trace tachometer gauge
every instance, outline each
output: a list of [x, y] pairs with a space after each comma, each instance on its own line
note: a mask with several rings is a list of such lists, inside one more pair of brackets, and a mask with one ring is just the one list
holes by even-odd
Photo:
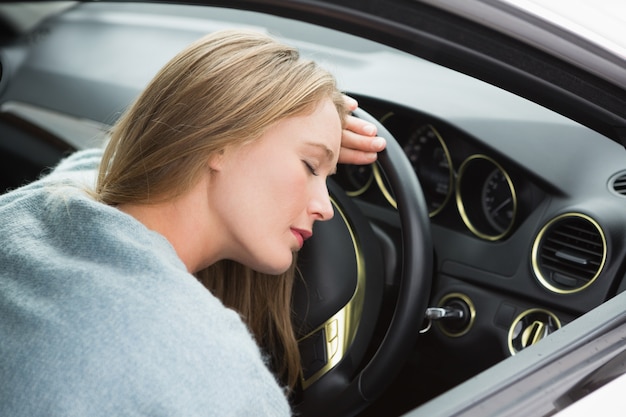
[[493, 241], [501, 239], [512, 230], [517, 212], [517, 198], [512, 179], [500, 164], [489, 157], [484, 155], [473, 155], [464, 161], [459, 168], [456, 189], [456, 195], [459, 212], [468, 229], [477, 236], [484, 239]]
[[373, 173], [372, 164], [368, 165], [339, 165], [337, 174], [340, 179], [341, 177], [341, 182], [348, 196], [352, 197], [356, 197], [364, 193], [369, 188], [373, 181], [374, 176]]
[[423, 125], [414, 131], [403, 146], [405, 152], [413, 167], [422, 187], [431, 217], [440, 212], [448, 201], [452, 193], [454, 179], [450, 154], [443, 139], [437, 130], [432, 125]]

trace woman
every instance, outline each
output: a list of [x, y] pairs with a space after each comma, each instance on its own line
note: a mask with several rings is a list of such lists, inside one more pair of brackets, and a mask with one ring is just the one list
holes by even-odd
[[[293, 274], [293, 255], [311, 235], [313, 223], [333, 217], [325, 181], [339, 162], [371, 163], [384, 145], [371, 126], [346, 115], [356, 104], [340, 94], [331, 75], [313, 63], [300, 59], [296, 50], [253, 32], [225, 31], [202, 38], [177, 55], [162, 69], [117, 124], [103, 155], [98, 151], [81, 151], [61, 163], [48, 177], [0, 197], [0, 236], [5, 244], [0, 252], [0, 373], [0, 415], [157, 415], [290, 415], [283, 387], [294, 387], [299, 373], [299, 358], [290, 321], [289, 299]], [[89, 187], [89, 172], [100, 165], [95, 188]]]

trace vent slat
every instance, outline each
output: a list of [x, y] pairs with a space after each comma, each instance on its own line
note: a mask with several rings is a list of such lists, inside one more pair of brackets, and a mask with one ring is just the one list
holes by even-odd
[[[587, 266], [582, 266], [577, 263], [564, 261], [563, 259], [558, 257], [554, 255], [554, 251], [550, 253], [542, 254], [541, 259], [552, 262], [565, 265], [571, 265], [576, 268], [585, 269]], [[586, 265], [589, 265], [589, 269], [593, 269], [597, 270], [601, 262], [601, 258], [596, 259], [589, 259], [589, 263]]]
[[590, 232], [574, 234], [565, 232], [555, 231], [554, 236], [551, 236], [551, 239], [558, 240], [569, 240], [580, 241], [580, 240], [596, 244], [598, 243], [598, 238], [597, 231], [595, 235]]
[[587, 282], [594, 276], [597, 271], [597, 264], [595, 269], [584, 269], [568, 267], [564, 265], [557, 262], [545, 262], [544, 264], [545, 270], [551, 272], [549, 273], [556, 272], [561, 273], [565, 275], [586, 280]]
[[591, 248], [579, 246], [574, 242], [566, 242], [550, 240], [549, 242], [545, 242], [543, 246], [546, 250], [550, 251], [555, 252], [564, 248], [572, 249], [576, 252], [589, 254], [596, 257], [602, 257], [603, 248], [602, 244], [598, 244], [596, 248]]
[[[583, 250], [574, 246], [570, 245], [562, 245], [550, 247], [544, 246], [544, 253], [549, 253], [554, 256], [558, 251], [569, 253], [573, 256], [578, 258], [582, 258], [590, 262], [595, 260], [598, 261], [602, 259], [602, 252], [599, 252], [587, 250]], [[567, 262], [567, 260], [562, 259], [563, 262]]]
[[585, 267], [579, 267], [578, 265], [570, 264], [566, 264], [560, 261], [559, 259], [550, 257], [542, 257], [542, 260], [547, 269], [554, 270], [561, 269], [571, 271], [570, 274], [574, 273], [574, 274], [578, 271], [585, 273], [591, 274], [595, 274], [599, 265], [598, 263], [590, 264]]

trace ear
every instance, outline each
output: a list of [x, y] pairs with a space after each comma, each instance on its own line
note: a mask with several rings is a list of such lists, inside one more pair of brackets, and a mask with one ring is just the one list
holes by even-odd
[[213, 171], [221, 171], [223, 167], [224, 162], [226, 155], [226, 151], [225, 149], [221, 149], [210, 156], [208, 160], [208, 164], [209, 168]]

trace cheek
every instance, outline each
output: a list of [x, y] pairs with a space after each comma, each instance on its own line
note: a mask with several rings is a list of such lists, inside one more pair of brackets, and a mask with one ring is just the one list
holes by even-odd
[[290, 225], [306, 210], [309, 198], [310, 177], [299, 158], [277, 158], [275, 153], [270, 155], [261, 155], [251, 154], [239, 159], [238, 169], [229, 172], [227, 176], [227, 184], [221, 191], [227, 195], [230, 202], [228, 211], [234, 211], [243, 214], [243, 218], [238, 221], [244, 223], [246, 227], [263, 228], [266, 233], [285, 224]]
[[221, 191], [228, 196], [230, 210], [241, 212], [245, 211], [245, 216], [250, 222], [267, 223], [269, 227], [277, 221], [290, 220], [306, 207], [307, 181], [307, 176], [302, 167], [297, 164], [280, 161], [269, 163], [260, 164], [256, 161], [250, 161], [250, 165], [242, 164], [240, 171], [231, 174]]
[[[269, 202], [276, 208], [281, 208], [290, 212], [303, 210], [306, 206], [307, 202], [308, 178], [302, 167], [297, 164], [291, 164], [297, 166], [284, 166], [279, 170], [273, 170], [269, 177], [271, 179], [266, 183], [271, 190], [266, 197]], [[298, 213], [288, 213], [293, 215]], [[287, 213], [282, 214], [287, 216]]]

